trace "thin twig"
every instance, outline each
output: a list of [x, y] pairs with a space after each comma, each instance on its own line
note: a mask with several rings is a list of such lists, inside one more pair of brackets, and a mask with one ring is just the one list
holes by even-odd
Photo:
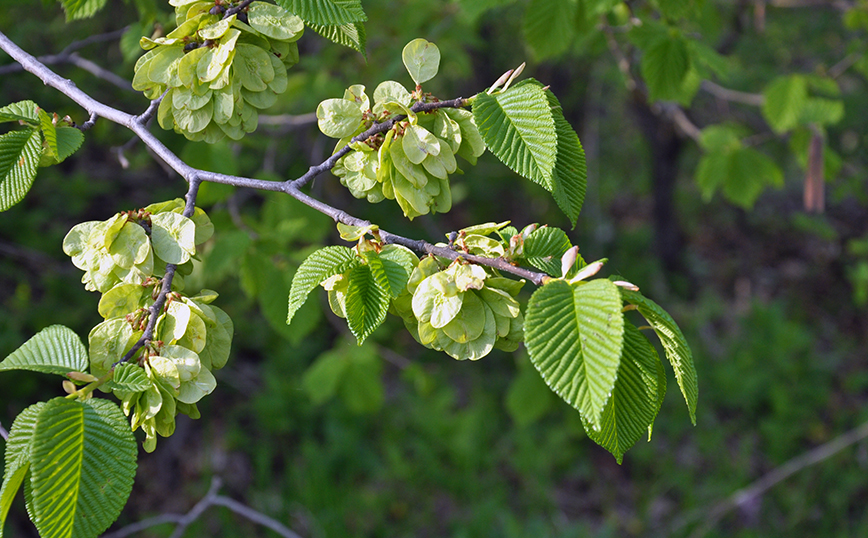
[[[129, 351], [113, 366], [126, 362], [136, 356], [140, 349], [151, 342], [153, 338], [157, 321], [164, 308], [177, 268], [177, 264], [167, 263], [165, 269], [160, 290], [154, 302], [148, 310], [149, 314], [147, 325], [142, 335]], [[182, 215], [188, 218], [192, 217], [195, 210], [195, 203], [201, 181], [197, 176], [193, 175], [189, 179], [189, 188], [186, 197], [186, 204]]]
[[260, 115], [258, 118], [258, 123], [260, 126], [279, 127], [300, 127], [310, 125], [317, 123], [317, 117], [315, 113], [308, 113], [299, 115], [284, 114], [276, 115]]
[[[59, 76], [19, 47], [0, 31], [0, 47], [46, 84], [66, 95], [89, 112], [129, 128], [164, 162], [189, 182], [194, 178], [200, 181], [208, 181], [261, 190], [283, 192], [339, 222], [350, 225], [365, 226], [369, 223], [301, 192], [301, 186], [313, 179], [316, 175], [331, 169], [340, 157], [340, 152], [333, 155], [319, 166], [313, 167], [305, 174], [296, 180], [283, 182], [269, 181], [229, 175], [197, 169], [187, 164], [150, 132], [142, 116], [133, 116], [100, 102], [78, 88], [74, 83]], [[386, 243], [397, 243], [422, 253], [431, 253], [453, 260], [461, 256], [471, 262], [491, 267], [520, 276], [540, 285], [548, 279], [548, 275], [513, 266], [504, 260], [470, 256], [424, 242], [381, 231], [381, 235]], [[434, 103], [418, 103], [411, 108], [417, 113], [444, 107], [462, 107], [467, 105], [468, 99], [459, 99]], [[399, 117], [375, 126], [357, 138], [387, 131]]]
[[168, 523], [177, 525], [170, 538], [181, 538], [188, 527], [203, 515], [210, 506], [223, 506], [257, 524], [268, 528], [285, 538], [301, 538], [299, 535], [276, 520], [265, 515], [233, 499], [218, 494], [222, 482], [220, 478], [215, 476], [212, 480], [208, 492], [187, 514], [163, 514], [128, 525], [105, 535], [101, 538], [124, 538], [152, 527]]
[[235, 7], [228, 9], [225, 13], [223, 18], [227, 18], [234, 14], [238, 13], [247, 8], [251, 4], [253, 0], [244, 0], [242, 3]]
[[8, 441], [9, 434], [7, 430], [2, 426], [2, 423], [0, 423], [0, 436], [5, 440], [3, 441]]
[[[42, 56], [37, 59], [45, 65], [54, 65], [68, 63], [87, 71], [95, 76], [124, 90], [130, 91], [134, 91], [130, 82], [114, 73], [103, 68], [90, 60], [84, 58], [75, 53], [57, 53], [59, 54]], [[25, 70], [20, 64], [15, 63], [0, 67], [0, 76]]]
[[[796, 473], [806, 468], [819, 463], [829, 458], [851, 445], [863, 439], [868, 438], [868, 421], [828, 442], [798, 456], [791, 459], [763, 476], [745, 488], [739, 489], [727, 498], [714, 505], [711, 509], [701, 511], [706, 514], [704, 524], [699, 527], [691, 534], [689, 538], [700, 538], [708, 533], [727, 513], [751, 501], [782, 481]], [[698, 516], [681, 521], [673, 529], [673, 534], [694, 520], [700, 519]]]

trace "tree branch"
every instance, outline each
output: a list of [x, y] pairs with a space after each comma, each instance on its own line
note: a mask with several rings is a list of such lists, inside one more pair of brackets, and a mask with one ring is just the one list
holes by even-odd
[[[344, 148], [319, 165], [312, 167], [302, 177], [282, 182], [261, 180], [200, 170], [188, 165], [159, 140], [147, 127], [147, 122], [157, 105], [153, 101], [148, 110], [140, 116], [133, 116], [98, 101], [76, 87], [74, 83], [59, 76], [19, 47], [0, 32], [0, 47], [23, 66], [46, 84], [66, 95], [89, 112], [129, 128], [162, 160], [192, 185], [193, 179], [261, 190], [285, 193], [338, 222], [358, 226], [366, 226], [370, 223], [320, 201], [302, 192], [300, 188], [318, 175], [332, 168], [340, 157], [352, 150]], [[422, 253], [433, 253], [451, 260], [461, 257], [478, 264], [487, 266], [511, 273], [540, 285], [547, 279], [548, 275], [513, 266], [504, 260], [470, 256], [428, 243], [381, 231], [381, 235], [386, 243], [397, 243]], [[415, 112], [424, 112], [447, 107], [453, 108], [466, 106], [470, 100], [460, 98], [452, 100], [426, 103], [417, 102], [411, 109]], [[352, 140], [361, 140], [386, 131], [406, 116], [396, 116], [388, 121], [375, 125]]]
[[198, 519], [210, 506], [223, 506], [257, 524], [268, 528], [285, 538], [301, 538], [299, 535], [276, 520], [265, 515], [233, 499], [218, 494], [222, 482], [220, 478], [215, 476], [212, 480], [208, 492], [187, 514], [164, 514], [143, 520], [126, 526], [105, 535], [101, 538], [124, 538], [152, 527], [168, 523], [175, 523], [176, 527], [170, 538], [180, 538], [189, 526]]
[[720, 99], [732, 102], [736, 102], [758, 107], [764, 105], [765, 99], [763, 95], [732, 90], [719, 85], [709, 80], [703, 80], [700, 87], [705, 91]]
[[8, 441], [9, 434], [7, 430], [2, 426], [2, 423], [0, 423], [0, 437], [2, 437], [4, 441]]

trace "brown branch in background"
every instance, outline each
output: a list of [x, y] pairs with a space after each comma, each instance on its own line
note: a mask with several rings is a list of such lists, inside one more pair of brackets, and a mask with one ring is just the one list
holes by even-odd
[[720, 99], [731, 102], [736, 102], [758, 107], [764, 105], [765, 99], [763, 95], [732, 90], [719, 85], [709, 80], [703, 80], [701, 83], [701, 89]]
[[299, 535], [276, 520], [265, 515], [235, 500], [218, 494], [222, 483], [220, 477], [213, 477], [207, 494], [186, 514], [163, 514], [128, 525], [117, 530], [103, 535], [102, 538], [124, 538], [158, 525], [175, 523], [176, 527], [170, 538], [180, 538], [188, 527], [202, 516], [206, 510], [212, 506], [222, 506], [228, 508], [235, 513], [259, 525], [270, 529], [285, 538], [301, 538]]
[[806, 211], [816, 213], [822, 213], [824, 210], [824, 146], [823, 135], [818, 127], [811, 125], [811, 138], [809, 143], [805, 182], [804, 187], [804, 207]]
[[[46, 65], [52, 65], [68, 63], [87, 71], [97, 77], [125, 90], [134, 91], [130, 82], [112, 72], [105, 69], [93, 62], [78, 55], [75, 51], [92, 44], [117, 40], [130, 28], [126, 27], [112, 32], [90, 36], [82, 40], [73, 42], [57, 54], [42, 56], [36, 59]], [[23, 71], [24, 67], [19, 63], [0, 66], [0, 76]]]

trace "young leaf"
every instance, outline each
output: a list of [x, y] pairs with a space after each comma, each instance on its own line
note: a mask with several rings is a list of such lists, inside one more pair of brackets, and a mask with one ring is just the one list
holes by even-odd
[[117, 518], [131, 490], [136, 469], [137, 450], [135, 440], [124, 416], [117, 405], [105, 399], [91, 399], [83, 402], [57, 398], [46, 403], [38, 415], [32, 441], [31, 481], [33, 506], [32, 518], [42, 538], [96, 538]]
[[537, 290], [530, 299], [524, 324], [526, 343], [532, 362], [548, 385], [562, 398], [579, 411], [595, 430], [600, 428], [602, 413], [613, 389], [622, 351], [624, 324], [618, 287], [606, 280], [599, 279], [583, 284], [572, 285], [562, 280], [553, 280]]
[[106, 5], [107, 0], [60, 0], [62, 4], [63, 8], [66, 13], [66, 21], [69, 22], [75, 20], [87, 18], [91, 17]]
[[56, 164], [62, 162], [80, 148], [84, 140], [84, 134], [79, 130], [73, 127], [63, 126], [56, 127], [57, 141], [57, 151]]
[[587, 177], [587, 169], [584, 151], [577, 135], [570, 124], [565, 119], [559, 101], [551, 91], [546, 91], [555, 124], [557, 139], [557, 155], [552, 177], [553, 188], [552, 193], [557, 204], [568, 217], [574, 228], [582, 207], [586, 191]]
[[[408, 280], [414, 269], [419, 262], [418, 257], [410, 250], [400, 245], [386, 245], [377, 256], [382, 263], [383, 271], [388, 282], [384, 288], [388, 290], [392, 297], [396, 297], [406, 290]], [[377, 280], [383, 285], [382, 279], [371, 265], [372, 272]]]
[[148, 389], [152, 383], [145, 372], [143, 368], [135, 364], [127, 363], [122, 363], [115, 367], [112, 380], [106, 384], [108, 388], [128, 392], [140, 392]]
[[409, 42], [404, 48], [402, 52], [402, 60], [411, 77], [418, 86], [435, 77], [439, 69], [440, 59], [440, 51], [436, 45], [422, 38], [418, 38]]
[[390, 293], [380, 285], [372, 273], [371, 268], [365, 265], [360, 265], [349, 271], [348, 276], [349, 280], [345, 305], [348, 325], [351, 331], [356, 337], [359, 345], [379, 327], [385, 319], [390, 304]]
[[553, 115], [545, 92], [539, 83], [533, 82], [515, 85], [505, 91], [492, 95], [480, 92], [473, 104], [473, 116], [479, 132], [489, 149], [507, 166], [524, 177], [528, 178], [552, 192], [553, 188], [552, 177], [556, 159], [557, 137]]
[[697, 424], [695, 415], [698, 396], [698, 381], [691, 351], [680, 329], [670, 315], [654, 302], [640, 293], [623, 288], [619, 288], [624, 301], [637, 306], [640, 313], [648, 322], [655, 331], [663, 346], [664, 352], [674, 371], [677, 382], [686, 402], [692, 423]]
[[522, 29], [525, 41], [529, 46], [537, 59], [544, 59], [556, 56], [567, 50], [575, 34], [575, 30], [573, 24], [576, 14], [575, 2], [568, 0], [532, 0], [525, 9]]
[[334, 350], [321, 354], [305, 372], [302, 378], [302, 387], [315, 405], [320, 405], [333, 397], [348, 364], [343, 353]]
[[658, 367], [661, 363], [657, 353], [644, 335], [640, 333], [636, 327], [627, 322], [624, 328], [624, 346], [617, 378], [610, 398], [605, 407], [601, 418], [602, 426], [600, 430], [595, 430], [586, 423], [586, 431], [589, 437], [612, 453], [620, 465], [624, 453], [636, 443], [647, 432], [654, 420], [658, 409], [659, 393]]
[[15, 351], [5, 358], [0, 364], [0, 371], [15, 370], [26, 370], [64, 375], [71, 371], [84, 372], [88, 369], [88, 353], [78, 336], [70, 329], [61, 325], [54, 325], [44, 329], [31, 338]]
[[21, 485], [27, 476], [30, 469], [31, 455], [31, 442], [38, 414], [46, 403], [40, 402], [30, 406], [19, 414], [14, 421], [10, 430], [8, 440], [6, 441], [4, 477], [2, 487], [0, 487], [0, 538], [3, 538], [3, 529], [7, 515], [16, 494]]
[[40, 123], [38, 113], [39, 107], [34, 101], [26, 100], [10, 104], [4, 107], [0, 108], [0, 122], [21, 121], [36, 126]]
[[295, 314], [305, 301], [309, 293], [324, 280], [334, 275], [343, 273], [360, 263], [353, 250], [342, 246], [329, 246], [312, 253], [301, 265], [294, 276], [289, 295], [288, 306], [287, 325], [290, 324]]
[[[523, 255], [528, 263], [554, 277], [561, 277], [561, 257], [572, 245], [569, 238], [564, 231], [558, 228], [545, 226], [535, 230], [525, 239]], [[583, 259], [578, 265], [585, 266]]]
[[799, 75], [777, 77], [763, 90], [764, 101], [762, 112], [770, 127], [777, 133], [782, 133], [792, 129], [797, 126], [808, 98], [808, 87], [806, 78]]
[[367, 19], [360, 0], [277, 0], [278, 5], [303, 19], [306, 23], [327, 26], [334, 26], [366, 21]]
[[366, 44], [367, 40], [365, 28], [361, 22], [357, 22], [338, 25], [319, 25], [308, 22], [309, 27], [322, 36], [338, 44], [348, 47], [361, 53], [366, 57]]
[[20, 201], [30, 188], [35, 177], [40, 160], [42, 151], [40, 130], [34, 129], [25, 129], [10, 132], [0, 136], [0, 211], [4, 211]]

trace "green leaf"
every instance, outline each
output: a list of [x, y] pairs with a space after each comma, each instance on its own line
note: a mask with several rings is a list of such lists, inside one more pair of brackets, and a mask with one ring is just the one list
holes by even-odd
[[402, 60], [411, 77], [418, 86], [435, 77], [439, 69], [440, 59], [440, 52], [438, 47], [434, 44], [422, 38], [418, 38], [409, 42], [404, 48], [402, 52]]
[[106, 5], [107, 0], [60, 0], [62, 4], [63, 8], [66, 13], [66, 21], [68, 22], [91, 17]]
[[42, 538], [95, 538], [116, 520], [129, 495], [135, 475], [137, 452], [135, 441], [123, 414], [116, 404], [102, 399], [92, 399], [82, 402], [58, 398], [47, 402], [39, 413], [33, 435], [32, 478], [33, 520]]
[[624, 453], [645, 435], [654, 420], [658, 409], [659, 393], [658, 367], [661, 363], [657, 353], [647, 339], [636, 327], [629, 323], [625, 323], [624, 346], [617, 377], [611, 396], [602, 414], [602, 426], [600, 430], [595, 430], [586, 423], [586, 431], [589, 437], [612, 453], [620, 465]]
[[367, 39], [364, 25], [360, 22], [349, 23], [340, 25], [319, 25], [307, 22], [309, 27], [322, 36], [338, 44], [348, 47], [361, 53], [366, 57], [366, 45]]
[[697, 424], [695, 415], [698, 396], [698, 381], [691, 351], [680, 329], [671, 316], [658, 305], [638, 292], [628, 290], [624, 288], [619, 288], [624, 301], [637, 306], [640, 313], [648, 322], [655, 331], [663, 346], [664, 352], [674, 371], [677, 382], [686, 402], [692, 423]]
[[17, 370], [27, 370], [46, 373], [51, 373], [65, 376], [69, 371], [84, 372], [88, 369], [88, 354], [79, 337], [70, 329], [61, 325], [53, 325], [44, 329], [31, 338], [15, 351], [5, 358], [0, 364], [0, 371]]
[[[535, 230], [525, 239], [523, 254], [528, 263], [554, 277], [561, 277], [561, 257], [572, 245], [569, 238], [564, 231], [558, 228], [544, 226]], [[583, 266], [583, 261], [578, 265]]]
[[344, 357], [344, 353], [334, 350], [322, 354], [315, 361], [304, 373], [302, 379], [302, 386], [314, 404], [319, 405], [331, 399], [336, 393], [339, 383], [348, 364]]
[[700, 161], [697, 168], [696, 177], [704, 197], [707, 201], [719, 188], [728, 200], [746, 209], [751, 208], [759, 196], [767, 186], [779, 187], [783, 185], [783, 172], [772, 159], [752, 148], [740, 148], [729, 152], [716, 151], [705, 154]]
[[27, 477], [30, 469], [31, 455], [31, 442], [37, 417], [45, 403], [41, 402], [28, 407], [16, 417], [9, 432], [9, 436], [6, 442], [4, 477], [2, 487], [0, 487], [0, 538], [3, 538], [3, 528], [10, 508], [16, 494], [21, 485]]
[[338, 388], [340, 396], [349, 411], [358, 414], [373, 413], [381, 408], [385, 398], [383, 383], [381, 376], [382, 364], [374, 346], [364, 345], [359, 347], [354, 347], [345, 354], [346, 369]]
[[763, 91], [764, 101], [762, 112], [770, 127], [777, 133], [783, 133], [797, 126], [808, 98], [808, 86], [806, 78], [800, 75], [779, 76], [771, 82]]
[[504, 92], [491, 95], [480, 93], [473, 103], [473, 116], [479, 132], [489, 149], [508, 167], [552, 192], [554, 187], [552, 179], [557, 153], [557, 137], [555, 123], [546, 93], [538, 83], [516, 84]]
[[644, 52], [640, 65], [640, 69], [649, 91], [649, 100], [653, 101], [662, 100], [677, 100], [681, 94], [683, 83], [690, 68], [690, 57], [687, 43], [681, 34], [670, 31], [659, 36]]
[[526, 343], [532, 362], [552, 390], [576, 409], [596, 429], [600, 429], [602, 413], [613, 389], [622, 351], [624, 324], [618, 287], [606, 280], [599, 279], [589, 282], [572, 285], [562, 280], [554, 280], [535, 291], [529, 302], [524, 324]]
[[525, 9], [522, 29], [525, 41], [537, 59], [542, 60], [556, 56], [566, 51], [569, 47], [575, 34], [575, 28], [573, 24], [576, 14], [575, 2], [568, 0], [531, 0]]
[[0, 136], [0, 211], [4, 211], [20, 201], [29, 190], [34, 180], [41, 156], [42, 151], [40, 131], [35, 129], [25, 129], [10, 132]]
[[140, 392], [148, 389], [152, 383], [145, 372], [143, 368], [135, 364], [127, 363], [122, 363], [115, 367], [112, 380], [107, 384], [109, 388], [126, 392]]
[[78, 150], [83, 143], [85, 136], [80, 130], [73, 127], [63, 126], [56, 127], [57, 141], [57, 153], [56, 164], [62, 162]]
[[392, 297], [396, 297], [406, 290], [409, 278], [419, 261], [418, 257], [410, 250], [400, 245], [386, 245], [378, 255], [378, 259], [381, 261], [384, 275], [387, 281], [387, 285], [385, 285], [382, 278], [372, 265], [371, 268], [372, 272], [379, 283], [387, 289]]
[[356, 337], [360, 346], [384, 321], [389, 308], [390, 298], [389, 292], [381, 286], [373, 276], [370, 266], [360, 265], [350, 270], [347, 275], [349, 280], [345, 305], [348, 324], [351, 331]]
[[573, 227], [576, 226], [578, 216], [581, 210], [585, 196], [587, 181], [587, 171], [585, 155], [578, 137], [569, 122], [564, 117], [560, 103], [551, 91], [546, 91], [555, 124], [557, 138], [556, 161], [552, 176], [552, 194], [557, 204], [570, 220]]
[[0, 122], [21, 121], [30, 124], [35, 127], [39, 124], [38, 106], [34, 101], [26, 100], [10, 104], [4, 107], [0, 108]]
[[303, 19], [306, 23], [327, 26], [333, 26], [366, 21], [367, 19], [360, 0], [277, 0], [278, 5]]
[[343, 273], [360, 263], [353, 250], [342, 246], [330, 246], [318, 250], [311, 254], [301, 265], [294, 275], [289, 295], [288, 304], [287, 325], [290, 324], [295, 314], [304, 303], [309, 293], [326, 279], [334, 275]]
[[799, 123], [803, 125], [817, 124], [818, 125], [832, 125], [840, 122], [844, 115], [844, 104], [842, 100], [819, 98], [809, 98], [805, 103], [802, 109], [799, 119]]

